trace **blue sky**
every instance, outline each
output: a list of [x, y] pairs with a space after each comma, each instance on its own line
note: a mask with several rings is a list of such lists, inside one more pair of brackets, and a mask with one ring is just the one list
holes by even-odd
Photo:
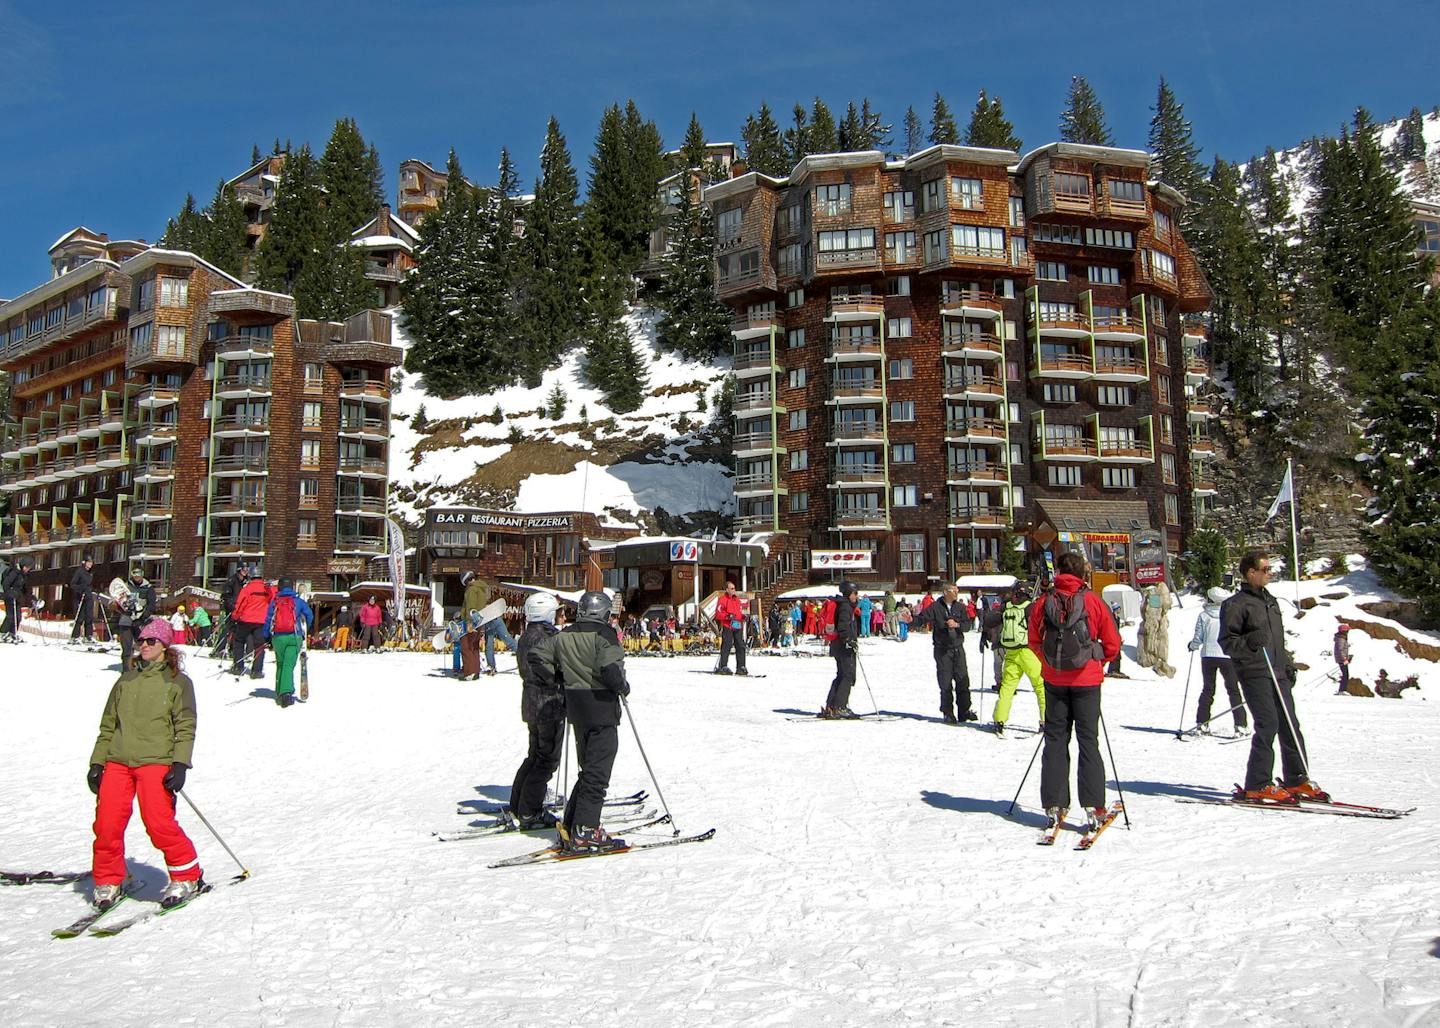
[[712, 139], [737, 139], [745, 115], [766, 99], [783, 119], [794, 102], [821, 95], [839, 115], [848, 100], [867, 96], [897, 128], [908, 104], [927, 117], [933, 93], [943, 91], [962, 126], [979, 88], [1000, 95], [1027, 148], [1051, 140], [1071, 74], [1084, 74], [1095, 86], [1120, 144], [1143, 147], [1159, 76], [1171, 81], [1205, 149], [1235, 160], [1335, 129], [1361, 104], [1382, 118], [1440, 104], [1440, 22], [1434, 2], [1272, 2], [1017, 4], [1005, 18], [985, 21], [986, 6], [952, 3], [764, 2], [648, 3], [560, 0], [436, 0], [406, 3], [251, 0], [216, 10], [188, 2], [70, 3], [0, 0], [0, 198], [9, 245], [0, 269], [0, 297], [14, 297], [47, 277], [46, 247], [77, 223], [119, 237], [155, 238], [188, 191], [207, 201], [217, 181], [243, 170], [254, 142], [266, 149], [277, 136], [321, 149], [337, 117], [353, 116], [381, 152], [391, 198], [399, 161], [412, 155], [439, 164], [454, 146], [472, 180], [490, 181], [500, 146], [509, 145], [526, 183], [533, 179], [547, 116], [557, 115], [582, 173], [600, 111], [630, 96], [676, 146], [694, 109]]

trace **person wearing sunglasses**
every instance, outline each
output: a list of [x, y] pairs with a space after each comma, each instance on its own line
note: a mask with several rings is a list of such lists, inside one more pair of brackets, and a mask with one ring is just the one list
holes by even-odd
[[86, 782], [97, 797], [92, 867], [94, 884], [92, 903], [102, 911], [120, 901], [126, 889], [125, 834], [136, 798], [149, 838], [163, 852], [170, 879], [160, 902], [163, 907], [181, 906], [203, 888], [202, 868], [194, 845], [176, 820], [175, 794], [183, 788], [192, 757], [196, 722], [195, 688], [183, 668], [171, 626], [164, 619], [153, 619], [139, 631], [136, 657], [112, 687], [103, 712]]
[[[1270, 559], [1263, 551], [1251, 550], [1243, 554], [1238, 569], [1243, 582], [1238, 592], [1224, 601], [1220, 608], [1218, 644], [1231, 661], [1254, 726], [1245, 779], [1236, 797], [1251, 801], [1291, 804], [1303, 799], [1329, 799], [1308, 776], [1308, 757], [1293, 698], [1296, 667], [1285, 647], [1283, 623], [1278, 602], [1267, 587], [1273, 573]], [[1273, 779], [1275, 741], [1278, 735], [1283, 777], [1278, 784]]]

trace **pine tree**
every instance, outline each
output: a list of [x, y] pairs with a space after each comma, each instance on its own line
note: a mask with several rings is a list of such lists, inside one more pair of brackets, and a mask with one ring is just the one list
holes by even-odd
[[709, 156], [704, 131], [696, 113], [692, 111], [686, 134], [681, 149], [680, 171], [695, 170], [707, 175], [709, 168]]
[[618, 414], [637, 409], [643, 399], [645, 384], [644, 365], [623, 321], [629, 286], [628, 276], [612, 265], [603, 265], [592, 272], [588, 298], [589, 304], [584, 369], [587, 380], [605, 396], [607, 406]]
[[933, 99], [929, 143], [934, 144], [959, 144], [960, 140], [956, 123], [948, 105], [941, 93], [937, 91]]
[[1427, 155], [1424, 132], [1424, 117], [1418, 106], [1413, 108], [1407, 117], [1401, 122], [1390, 148], [1393, 168], [1403, 174], [1413, 162], [1424, 161]]
[[257, 144], [252, 144], [252, 152], [250, 160], [250, 167], [253, 167], [261, 161], [262, 157], [260, 149], [257, 142]]
[[1021, 140], [1014, 134], [1014, 126], [1006, 117], [999, 97], [989, 98], [983, 88], [979, 93], [966, 133], [965, 144], [969, 146], [1019, 151], [1022, 147]]
[[845, 114], [841, 121], [838, 131], [838, 150], [842, 152], [852, 152], [870, 149], [865, 143], [865, 134], [858, 110], [854, 102], [850, 100]]
[[161, 248], [199, 253], [203, 248], [208, 224], [198, 209], [193, 195], [187, 192], [185, 200], [175, 218], [169, 220], [160, 241]]
[[1114, 146], [1114, 140], [1106, 124], [1103, 107], [1091, 86], [1083, 76], [1073, 76], [1065, 109], [1062, 113], [1059, 125], [1061, 141], [1073, 143], [1102, 146]]
[[608, 258], [628, 273], [638, 266], [648, 252], [648, 239], [658, 217], [657, 189], [665, 169], [660, 137], [653, 123], [644, 121], [632, 100], [622, 114], [618, 106], [612, 106], [603, 113], [590, 163], [591, 169], [589, 192], [584, 213], [587, 234], [604, 247]]
[[526, 342], [521, 356], [523, 380], [531, 387], [538, 386], [542, 371], [554, 365], [578, 337], [582, 326], [580, 299], [585, 274], [577, 203], [578, 183], [564, 136], [555, 117], [550, 117], [540, 160], [540, 175], [535, 188], [535, 198], [526, 212], [526, 229], [518, 259], [521, 270], [519, 295], [521, 330]]
[[1204, 179], [1204, 171], [1198, 160], [1199, 148], [1193, 144], [1191, 123], [1184, 117], [1184, 109], [1166, 81], [1162, 76], [1150, 126], [1149, 146], [1154, 158], [1154, 169], [1158, 178], [1193, 200], [1198, 194]]
[[248, 254], [246, 217], [232, 187], [221, 181], [217, 186], [215, 195], [206, 211], [209, 222], [200, 254], [207, 261], [234, 276], [241, 277], [245, 271], [245, 264]]
[[660, 302], [665, 313], [657, 327], [659, 342], [668, 349], [693, 360], [709, 360], [726, 350], [730, 342], [730, 312], [717, 298], [714, 279], [714, 227], [708, 206], [695, 202], [690, 189], [684, 188], [670, 225], [674, 247], [667, 257], [668, 269], [661, 290]]
[[820, 154], [837, 152], [839, 148], [839, 135], [835, 120], [827, 105], [817, 96], [813, 101], [810, 117], [809, 142], [811, 153]]
[[873, 109], [867, 96], [862, 101], [860, 120], [862, 133], [861, 140], [864, 145], [860, 148], [888, 152], [893, 144], [893, 125], [884, 121], [879, 111]]
[[909, 156], [919, 152], [924, 147], [923, 128], [920, 118], [913, 107], [907, 107], [903, 123], [905, 135], [905, 155]]
[[567, 394], [558, 380], [548, 395], [544, 412], [551, 420], [560, 421], [564, 416], [567, 405]]
[[808, 114], [802, 105], [796, 104], [792, 111], [792, 125], [784, 131], [783, 140], [786, 154], [787, 170], [791, 169], [805, 157], [816, 151], [811, 147], [811, 133]]
[[779, 128], [768, 105], [763, 101], [758, 112], [747, 117], [742, 133], [747, 169], [776, 178], [786, 177], [790, 170]]
[[[319, 255], [322, 248], [333, 247], [325, 217], [325, 197], [317, 164], [306, 145], [287, 156], [281, 173], [267, 231], [257, 251], [256, 264], [257, 283], [260, 288], [285, 293], [293, 293], [306, 262]], [[297, 302], [297, 314], [302, 317], [315, 316]]]
[[344, 233], [334, 241], [337, 245], [349, 237], [352, 232], [375, 217], [384, 201], [378, 152], [364, 140], [354, 119], [346, 118], [337, 121], [319, 163], [320, 178], [326, 192], [326, 207], [333, 215], [331, 222], [335, 230]]

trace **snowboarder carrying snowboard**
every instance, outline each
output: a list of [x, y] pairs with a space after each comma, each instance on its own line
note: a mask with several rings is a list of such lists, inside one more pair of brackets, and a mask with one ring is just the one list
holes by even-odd
[[134, 666], [127, 666], [108, 694], [86, 781], [97, 797], [93, 854], [94, 905], [103, 911], [119, 901], [126, 874], [125, 833], [136, 797], [149, 838], [163, 852], [170, 879], [160, 903], [164, 908], [184, 903], [203, 886], [202, 871], [194, 845], [175, 820], [175, 794], [182, 789], [192, 756], [197, 719], [193, 682], [183, 673], [181, 652], [173, 646], [173, 631], [163, 619], [155, 619], [139, 630], [139, 654]]
[[576, 624], [539, 642], [527, 655], [527, 664], [542, 691], [564, 687], [566, 712], [573, 729], [579, 773], [561, 825], [561, 845], [568, 852], [604, 852], [627, 848], [625, 841], [609, 837], [599, 822], [618, 745], [618, 727], [621, 715], [621, 698], [631, 690], [625, 676], [623, 650], [610, 623], [611, 597], [603, 591], [586, 591], [578, 600]]
[[553, 595], [544, 592], [531, 595], [524, 603], [526, 627], [518, 641], [516, 654], [522, 679], [521, 716], [528, 729], [527, 755], [517, 770], [511, 790], [509, 806], [521, 829], [547, 828], [554, 825], [557, 819], [544, 808], [545, 793], [551, 778], [559, 765], [566, 722], [565, 693], [561, 683], [545, 685], [538, 674], [528, 666], [528, 657], [535, 647], [557, 633], [558, 603]]
[[490, 604], [495, 591], [485, 579], [479, 577], [472, 571], [467, 571], [461, 577], [464, 593], [461, 615], [469, 629], [461, 641], [462, 680], [473, 680], [479, 678], [479, 648], [483, 641], [488, 674], [493, 675], [497, 672], [494, 645], [496, 639], [502, 640], [512, 652], [516, 650], [516, 642], [509, 632], [502, 618], [496, 617], [479, 624], [472, 622]]
[[267, 608], [263, 630], [264, 637], [268, 639], [275, 655], [276, 671], [276, 702], [283, 709], [295, 703], [294, 671], [302, 644], [314, 619], [313, 611], [294, 590], [292, 579], [281, 578], [277, 594]]

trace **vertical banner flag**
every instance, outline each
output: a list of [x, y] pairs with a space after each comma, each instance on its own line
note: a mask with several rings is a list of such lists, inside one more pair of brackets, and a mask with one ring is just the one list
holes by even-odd
[[1291, 466], [1287, 461], [1287, 468], [1278, 494], [1267, 512], [1267, 522], [1275, 517], [1282, 503], [1290, 502], [1293, 507], [1294, 496]]
[[393, 518], [387, 518], [388, 565], [392, 584], [396, 621], [403, 623], [405, 614], [405, 549], [403, 531]]

